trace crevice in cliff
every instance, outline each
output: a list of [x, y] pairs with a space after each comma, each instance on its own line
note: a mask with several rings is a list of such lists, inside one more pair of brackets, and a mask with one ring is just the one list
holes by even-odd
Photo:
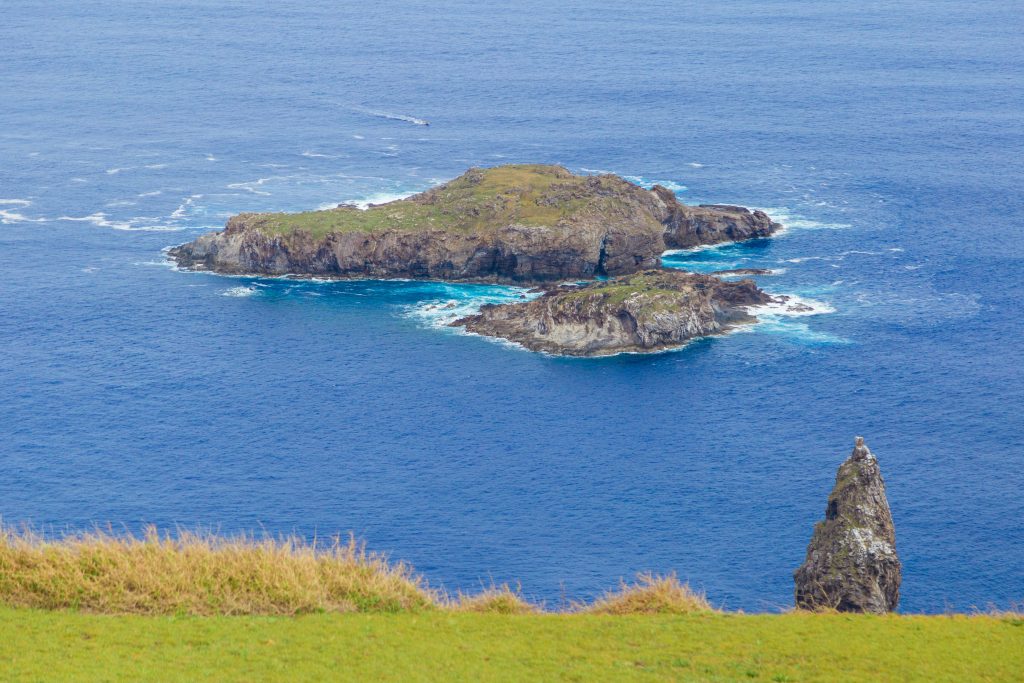
[[605, 264], [607, 254], [606, 251], [606, 247], [609, 240], [609, 236], [605, 234], [600, 245], [599, 255], [594, 274], [598, 277], [607, 277], [607, 272]]

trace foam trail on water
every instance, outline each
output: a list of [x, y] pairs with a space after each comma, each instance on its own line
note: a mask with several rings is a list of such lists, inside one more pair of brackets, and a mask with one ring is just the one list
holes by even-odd
[[241, 298], [255, 296], [259, 291], [256, 287], [236, 286], [220, 292], [221, 296], [234, 297]]
[[265, 196], [271, 196], [270, 192], [255, 189], [274, 179], [273, 177], [267, 177], [265, 178], [259, 178], [255, 181], [232, 183], [225, 186], [229, 189], [242, 190], [258, 195]]
[[837, 222], [826, 222], [809, 219], [795, 212], [787, 207], [753, 207], [764, 212], [774, 221], [782, 224], [784, 229], [772, 236], [777, 237], [791, 230], [817, 230], [822, 229], [833, 230], [850, 228], [850, 224]]
[[836, 309], [827, 302], [791, 294], [776, 294], [772, 303], [747, 308], [748, 312], [758, 318], [758, 324], [740, 327], [737, 331], [754, 331], [782, 335], [797, 343], [810, 346], [819, 345], [833, 345], [850, 344], [849, 340], [829, 333], [814, 330], [804, 321], [796, 319], [834, 313]]
[[173, 220], [180, 220], [187, 217], [187, 215], [193, 208], [197, 199], [203, 198], [204, 194], [193, 194], [184, 200], [172, 213], [170, 217]]
[[390, 112], [379, 110], [355, 108], [356, 111], [379, 118], [391, 120], [401, 121], [421, 126], [430, 126], [427, 120], [403, 114]]
[[[40, 223], [49, 221], [45, 218], [30, 218], [15, 210], [11, 209], [0, 209], [0, 223], [4, 224], [25, 223]], [[25, 207], [31, 206], [32, 202], [24, 199], [0, 199], [0, 206]]]
[[184, 229], [176, 226], [145, 224], [153, 219], [143, 217], [135, 218], [125, 221], [110, 220], [105, 212], [97, 212], [84, 217], [61, 216], [57, 219], [76, 222], [86, 222], [99, 227], [125, 231], [159, 232], [178, 231]]

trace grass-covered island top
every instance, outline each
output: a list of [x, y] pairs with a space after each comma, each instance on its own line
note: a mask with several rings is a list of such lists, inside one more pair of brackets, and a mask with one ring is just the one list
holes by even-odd
[[516, 164], [489, 168], [473, 168], [452, 181], [410, 197], [361, 209], [352, 204], [340, 203], [337, 208], [296, 213], [270, 213], [242, 214], [246, 223], [272, 235], [284, 235], [300, 229], [315, 237], [322, 237], [332, 233], [369, 232], [386, 229], [410, 231], [437, 230], [467, 232], [492, 230], [505, 225], [550, 226], [585, 208], [609, 215], [625, 210], [624, 202], [643, 189], [615, 175], [586, 176], [573, 174], [561, 166], [536, 164]]
[[294, 213], [243, 213], [231, 218], [223, 231], [206, 235], [171, 250], [170, 255], [181, 267], [225, 273], [348, 278], [404, 278], [541, 284], [563, 280], [622, 275], [659, 266], [664, 250], [769, 236], [780, 227], [764, 213], [730, 205], [686, 206], [666, 187], [644, 188], [614, 174], [578, 175], [556, 165], [516, 164], [487, 168], [472, 168], [447, 183], [408, 198], [362, 209], [343, 202], [333, 209]]

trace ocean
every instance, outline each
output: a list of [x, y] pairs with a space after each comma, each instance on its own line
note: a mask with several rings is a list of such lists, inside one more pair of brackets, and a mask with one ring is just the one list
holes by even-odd
[[[101, 526], [316, 535], [350, 532], [452, 592], [508, 581], [552, 607], [592, 597], [641, 571], [675, 572], [727, 610], [774, 611], [792, 606], [792, 574], [823, 511], [838, 466], [862, 434], [882, 464], [904, 567], [903, 612], [985, 609], [1024, 600], [1024, 286], [1024, 40], [1024, 13], [1009, 1], [622, 3], [603, 2], [166, 2], [8, 1], [0, 35], [0, 517], [53, 534]], [[767, 316], [755, 327], [661, 354], [573, 360], [536, 354], [444, 326], [454, 313], [519, 296], [516, 288], [417, 282], [306, 282], [178, 272], [163, 251], [221, 226], [234, 212], [297, 210], [402, 197], [478, 167], [512, 162], [559, 163], [578, 173], [615, 172], [641, 184], [662, 183], [688, 203], [735, 203], [764, 209], [788, 228], [773, 239], [666, 255], [665, 264], [696, 270], [767, 268], [761, 287], [810, 301], [814, 312], [800, 317]]]

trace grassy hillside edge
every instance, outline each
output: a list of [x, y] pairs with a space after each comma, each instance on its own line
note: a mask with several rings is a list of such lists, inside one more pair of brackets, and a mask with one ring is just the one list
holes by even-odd
[[673, 577], [644, 575], [590, 603], [573, 604], [563, 613], [548, 612], [503, 585], [472, 595], [448, 595], [429, 586], [407, 566], [365, 551], [357, 542], [335, 538], [313, 544], [293, 539], [261, 539], [188, 533], [162, 536], [151, 530], [139, 537], [98, 532], [48, 540], [24, 531], [0, 533], [0, 671], [2, 680], [615, 680], [1014, 680], [1024, 668], [1024, 618], [1019, 614], [884, 617], [803, 612], [751, 615], [721, 612]]

